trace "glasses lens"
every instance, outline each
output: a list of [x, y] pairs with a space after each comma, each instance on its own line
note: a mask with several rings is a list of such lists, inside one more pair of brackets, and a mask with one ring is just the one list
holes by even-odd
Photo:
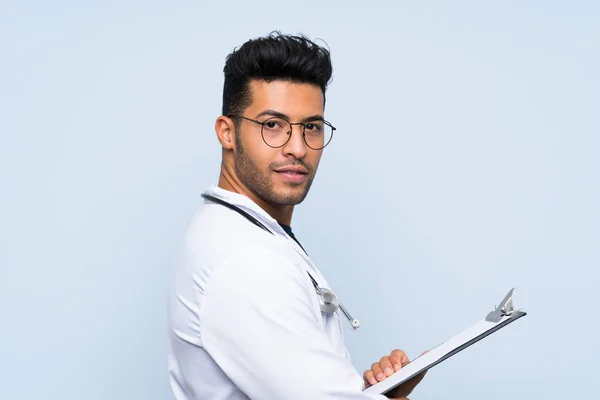
[[268, 119], [264, 121], [262, 129], [262, 133], [263, 139], [268, 146], [275, 147], [280, 147], [284, 145], [287, 141], [291, 132], [291, 127], [288, 121], [280, 118], [273, 117]]
[[333, 135], [333, 129], [322, 121], [314, 121], [316, 122], [307, 123], [304, 136], [307, 144], [310, 148], [318, 150], [326, 146], [330, 141]]

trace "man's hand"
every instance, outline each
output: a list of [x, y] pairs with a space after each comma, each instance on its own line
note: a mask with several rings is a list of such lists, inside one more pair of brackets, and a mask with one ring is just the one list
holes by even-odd
[[[372, 364], [371, 369], [364, 372], [363, 377], [365, 384], [365, 388], [382, 381], [396, 372], [411, 361], [409, 359], [404, 351], [396, 349], [391, 352], [389, 356], [385, 356], [380, 359], [380, 361]], [[385, 395], [391, 398], [401, 400], [406, 399], [406, 396], [411, 393], [418, 383], [422, 380], [426, 373], [424, 372], [412, 378], [408, 381], [397, 387]]]

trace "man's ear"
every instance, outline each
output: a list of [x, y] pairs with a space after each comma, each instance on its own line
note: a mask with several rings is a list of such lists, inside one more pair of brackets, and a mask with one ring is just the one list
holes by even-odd
[[235, 125], [231, 119], [227, 117], [223, 116], [219, 116], [215, 123], [215, 131], [217, 135], [219, 141], [224, 149], [231, 150], [235, 148]]

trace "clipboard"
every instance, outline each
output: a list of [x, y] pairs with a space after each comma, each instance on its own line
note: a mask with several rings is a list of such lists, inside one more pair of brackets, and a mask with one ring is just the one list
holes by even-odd
[[501, 329], [527, 314], [521, 310], [515, 310], [512, 302], [514, 287], [507, 294], [499, 305], [483, 319], [409, 363], [389, 377], [382, 381], [365, 389], [363, 393], [381, 394], [385, 394], [405, 382], [417, 375], [433, 367], [493, 333]]

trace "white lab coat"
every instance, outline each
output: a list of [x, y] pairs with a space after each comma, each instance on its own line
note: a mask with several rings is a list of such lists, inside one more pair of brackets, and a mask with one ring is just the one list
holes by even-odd
[[340, 312], [326, 314], [321, 312], [318, 297], [306, 270], [310, 272], [321, 287], [328, 287], [327, 282], [298, 244], [263, 210], [247, 197], [215, 187], [206, 192], [242, 209], [260, 221], [276, 235], [264, 231], [236, 212], [207, 200], [193, 218], [175, 266], [169, 305], [169, 326], [170, 342], [169, 363], [170, 385], [176, 400], [301, 399], [385, 399], [384, 396], [363, 393], [363, 379], [351, 364], [348, 352], [343, 342]]

